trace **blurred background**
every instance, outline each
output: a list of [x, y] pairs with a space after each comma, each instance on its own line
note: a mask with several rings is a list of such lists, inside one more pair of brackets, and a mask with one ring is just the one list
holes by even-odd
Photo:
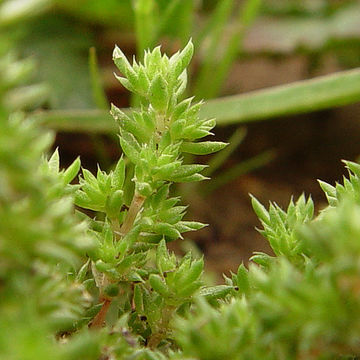
[[[79, 114], [105, 114], [111, 102], [120, 107], [136, 106], [138, 99], [130, 97], [113, 76], [112, 51], [116, 43], [130, 59], [134, 55], [141, 58], [143, 50], [161, 44], [163, 51], [172, 54], [192, 39], [195, 45], [195, 55], [189, 70], [189, 95], [208, 100], [265, 89], [360, 67], [360, 1], [348, 0], [81, 0], [0, 0], [0, 101], [5, 111], [24, 110], [31, 112], [41, 120], [54, 113], [64, 117]], [[231, 125], [219, 124], [214, 131], [217, 139], [231, 143], [225, 154], [204, 160], [215, 166], [209, 182], [175, 189], [189, 205], [188, 217], [211, 225], [189, 237], [206, 256], [208, 268], [219, 274], [229, 269], [235, 270], [241, 261], [247, 262], [253, 251], [270, 251], [266, 243], [254, 228], [259, 224], [251, 208], [249, 192], [266, 205], [270, 199], [285, 208], [293, 194], [295, 200], [302, 192], [313, 197], [319, 211], [326, 201], [315, 179], [333, 183], [345, 173], [341, 159], [356, 160], [360, 153], [360, 105], [353, 99], [350, 105], [338, 107], [329, 106], [325, 109], [299, 114], [276, 116], [270, 112], [259, 121], [234, 120]], [[59, 130], [56, 139], [64, 166], [70, 164], [77, 155], [81, 156], [83, 166], [95, 170], [98, 163], [106, 171], [120, 155], [117, 137], [105, 130], [94, 131], [85, 116], [76, 129], [66, 129], [48, 121], [46, 125]], [[192, 242], [183, 242], [182, 247], [193, 247]]]

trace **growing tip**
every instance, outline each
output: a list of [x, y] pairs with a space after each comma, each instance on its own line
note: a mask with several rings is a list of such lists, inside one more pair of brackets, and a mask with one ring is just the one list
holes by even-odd
[[124, 55], [120, 48], [116, 45], [115, 44], [115, 48], [114, 48], [112, 56], [113, 56], [113, 59], [117, 59], [123, 57], [124, 57]]

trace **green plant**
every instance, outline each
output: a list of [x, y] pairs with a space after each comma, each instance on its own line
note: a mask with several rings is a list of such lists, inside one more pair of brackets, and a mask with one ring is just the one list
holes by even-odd
[[[127, 78], [118, 78], [124, 85], [137, 93], [144, 104], [141, 110], [126, 115], [113, 105], [112, 113], [119, 124], [121, 145], [126, 157], [121, 157], [113, 170], [107, 174], [99, 169], [96, 176], [83, 169], [79, 185], [69, 185], [80, 169], [79, 158], [65, 171], [59, 170], [59, 156], [57, 151], [47, 160], [41, 160], [41, 154], [48, 150], [51, 139], [47, 134], [41, 134], [34, 125], [18, 116], [2, 122], [0, 157], [2, 162], [1, 225], [1, 278], [5, 280], [1, 291], [8, 296], [1, 305], [4, 313], [4, 329], [17, 323], [25, 339], [33, 337], [40, 348], [28, 349], [19, 334], [20, 349], [34, 358], [42, 357], [41, 351], [57, 352], [56, 347], [45, 341], [50, 331], [74, 342], [75, 352], [80, 351], [69, 334], [81, 331], [89, 324], [90, 328], [102, 328], [108, 310], [111, 315], [109, 321], [121, 334], [125, 326], [132, 331], [128, 339], [115, 339], [110, 333], [104, 332], [103, 344], [109, 344], [103, 350], [113, 356], [121, 356], [139, 351], [145, 355], [152, 352], [147, 349], [141, 350], [141, 343], [155, 350], [162, 341], [167, 342], [171, 332], [170, 323], [176, 313], [184, 312], [190, 305], [194, 295], [202, 285], [203, 259], [193, 259], [190, 253], [181, 259], [168, 252], [166, 242], [182, 237], [182, 233], [203, 228], [201, 223], [183, 220], [186, 207], [177, 205], [180, 199], [168, 196], [171, 182], [187, 182], [205, 180], [200, 173], [206, 166], [198, 164], [184, 165], [182, 153], [206, 154], [223, 149], [225, 143], [198, 140], [210, 133], [215, 124], [214, 120], [201, 119], [198, 114], [201, 104], [192, 104], [192, 99], [178, 100], [186, 86], [186, 68], [192, 58], [193, 48], [191, 41], [182, 51], [169, 58], [157, 48], [145, 55], [143, 66], [134, 62], [132, 67], [118, 47], [114, 52], [114, 61]], [[24, 325], [32, 321], [40, 330], [37, 336], [32, 328], [22, 330], [21, 323], [10, 318], [13, 311], [24, 317]], [[10, 346], [11, 339], [4, 330], [0, 342], [6, 344], [4, 354], [10, 357], [17, 351]], [[79, 212], [72, 216], [73, 203], [82, 208], [98, 212], [95, 219]], [[91, 257], [79, 270], [79, 254], [84, 258], [85, 252]], [[98, 347], [95, 340], [91, 356], [96, 357]], [[73, 354], [68, 346], [63, 350], [70, 359]], [[18, 301], [19, 295], [30, 300], [24, 304]], [[83, 335], [93, 341], [94, 335]], [[27, 145], [31, 147], [31, 152], [24, 151]], [[66, 358], [62, 351], [56, 356]], [[12, 310], [6, 317], [7, 308]]]
[[[124, 154], [109, 173], [98, 169], [96, 176], [84, 168], [78, 184], [71, 184], [81, 166], [78, 158], [66, 170], [60, 170], [58, 151], [47, 160], [43, 154], [48, 152], [53, 137], [19, 114], [0, 117], [0, 355], [8, 359], [147, 359], [219, 360], [224, 359], [350, 359], [360, 355], [359, 337], [360, 325], [359, 271], [360, 164], [345, 162], [350, 174], [343, 184], [331, 185], [321, 182], [330, 205], [315, 217], [313, 201], [303, 195], [296, 201], [291, 200], [286, 211], [272, 203], [268, 210], [253, 197], [253, 207], [263, 226], [262, 232], [276, 255], [255, 254], [248, 270], [241, 264], [237, 272], [225, 277], [225, 285], [204, 286], [202, 279], [204, 261], [189, 254], [180, 257], [168, 251], [167, 243], [182, 237], [182, 233], [203, 228], [201, 223], [183, 220], [186, 208], [178, 204], [181, 199], [170, 196], [171, 183], [203, 180], [204, 165], [183, 163], [183, 152], [200, 155], [223, 149], [225, 143], [198, 140], [209, 134], [216, 122], [199, 117], [200, 104], [192, 104], [192, 99], [180, 100], [186, 84], [186, 68], [192, 57], [193, 48], [190, 41], [184, 49], [169, 58], [157, 48], [145, 54], [143, 64], [130, 64], [119, 48], [114, 49], [114, 60], [124, 77], [117, 77], [123, 85], [138, 95], [142, 105], [140, 109], [125, 113], [113, 106], [111, 112], [119, 126], [120, 143]], [[74, 212], [74, 203], [83, 210]]]

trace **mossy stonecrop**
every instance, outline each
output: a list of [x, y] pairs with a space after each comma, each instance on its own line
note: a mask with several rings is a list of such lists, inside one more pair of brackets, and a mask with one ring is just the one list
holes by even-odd
[[[207, 166], [198, 164], [184, 165], [182, 156], [183, 152], [197, 155], [213, 153], [223, 148], [227, 144], [220, 142], [198, 142], [197, 140], [211, 134], [211, 130], [215, 125], [215, 119], [201, 119], [198, 114], [202, 103], [192, 104], [192, 98], [180, 100], [185, 90], [187, 82], [187, 74], [186, 69], [190, 62], [193, 54], [193, 45], [191, 40], [182, 51], [175, 54], [170, 58], [161, 52], [159, 47], [145, 53], [143, 64], [137, 64], [134, 58], [132, 66], [119, 48], [115, 47], [113, 58], [116, 65], [125, 77], [115, 75], [121, 84], [140, 98], [141, 106], [140, 110], [126, 114], [112, 104], [111, 113], [120, 126], [120, 143], [123, 151], [134, 166], [134, 177], [135, 189], [132, 203], [137, 209], [143, 200], [150, 199], [145, 205], [144, 214], [147, 220], [143, 223], [144, 231], [164, 236], [170, 241], [180, 237], [182, 232], [196, 229], [202, 226], [198, 223], [181, 221], [185, 208], [178, 206], [171, 219], [161, 219], [161, 209], [163, 205], [159, 200], [165, 201], [168, 196], [168, 187], [171, 182], [187, 182], [200, 181], [206, 179], [200, 172]], [[122, 234], [126, 233], [131, 229], [127, 222], [128, 218], [133, 216], [131, 207], [122, 226]]]
[[[100, 301], [104, 301], [104, 308], [94, 320], [95, 326], [100, 326], [103, 322], [111, 297], [108, 290], [119, 283], [141, 282], [141, 286], [135, 286], [134, 293], [137, 300], [139, 313], [147, 315], [153, 334], [158, 333], [154, 342], [157, 342], [163, 332], [164, 322], [156, 317], [151, 321], [150, 311], [155, 311], [161, 317], [165, 312], [168, 316], [195, 292], [201, 285], [198, 279], [202, 272], [203, 262], [194, 260], [188, 255], [179, 264], [176, 258], [168, 254], [165, 243], [182, 237], [182, 233], [203, 228], [203, 223], [182, 220], [187, 207], [178, 205], [179, 198], [169, 198], [169, 188], [172, 182], [192, 182], [207, 179], [199, 173], [207, 166], [199, 164], [183, 164], [183, 152], [198, 155], [213, 153], [223, 148], [226, 143], [198, 140], [210, 134], [215, 124], [215, 119], [202, 119], [199, 115], [201, 103], [192, 104], [192, 98], [181, 100], [186, 87], [187, 77], [186, 67], [190, 64], [193, 53], [193, 46], [190, 41], [183, 50], [170, 57], [161, 53], [160, 47], [145, 53], [143, 64], [139, 64], [134, 60], [131, 65], [119, 48], [115, 47], [113, 58], [123, 77], [115, 75], [122, 85], [135, 94], [140, 100], [140, 109], [125, 113], [112, 104], [111, 113], [120, 126], [120, 145], [134, 170], [132, 181], [127, 181], [131, 173], [130, 169], [126, 170], [125, 160], [122, 156], [109, 175], [99, 169], [96, 177], [84, 169], [80, 181], [81, 189], [77, 192], [76, 203], [81, 207], [105, 213], [106, 219], [95, 233], [100, 246], [91, 255], [93, 262], [93, 271], [100, 294]], [[161, 245], [157, 251], [156, 268], [148, 271], [144, 269], [152, 266], [147, 255], [150, 248], [156, 248], [159, 241]], [[154, 289], [158, 299], [149, 300], [149, 289]], [[163, 275], [167, 270], [172, 272], [168, 276]], [[157, 302], [156, 309], [148, 309]]]
[[113, 105], [111, 112], [120, 125], [120, 141], [123, 151], [135, 165], [135, 176], [136, 192], [147, 198], [166, 182], [184, 182], [197, 181], [205, 179], [199, 172], [204, 169], [205, 165], [183, 165], [181, 156], [182, 152], [200, 155], [212, 153], [224, 148], [225, 144], [220, 142], [195, 142], [199, 139], [211, 134], [211, 130], [215, 125], [215, 119], [201, 119], [198, 114], [202, 103], [192, 104], [192, 98], [180, 101], [180, 97], [184, 93], [187, 82], [186, 68], [189, 64], [193, 54], [193, 46], [190, 41], [182, 52], [178, 52], [170, 58], [160, 53], [160, 47], [155, 48], [152, 52], [146, 52], [144, 58], [144, 64], [137, 64], [135, 59], [132, 66], [118, 47], [115, 48], [113, 56], [115, 64], [126, 77], [120, 77], [116, 76], [123, 86], [140, 97], [142, 105], [141, 110], [133, 112], [128, 116]]

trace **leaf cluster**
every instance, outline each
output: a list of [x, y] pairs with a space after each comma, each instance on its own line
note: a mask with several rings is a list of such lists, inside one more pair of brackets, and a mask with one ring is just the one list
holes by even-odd
[[[241, 264], [237, 273], [225, 278], [226, 285], [233, 287], [233, 291], [229, 291], [219, 307], [200, 301], [193, 315], [177, 320], [175, 337], [181, 344], [185, 355], [190, 358], [203, 359], [221, 359], [227, 356], [233, 359], [255, 359], [261, 357], [267, 359], [297, 359], [301, 358], [314, 359], [343, 359], [356, 357], [359, 353], [357, 338], [359, 320], [358, 273], [359, 206], [357, 192], [353, 191], [360, 178], [356, 172], [358, 165], [352, 162], [349, 179], [344, 179], [344, 185], [336, 184], [340, 192], [337, 205], [332, 203], [312, 220], [313, 204], [303, 196], [294, 204], [291, 200], [287, 213], [272, 203], [268, 211], [253, 197], [253, 205], [264, 227], [263, 234], [277, 253], [276, 257], [256, 255], [254, 260], [260, 265], [250, 264], [248, 271]], [[281, 241], [294, 239], [293, 246], [296, 252], [289, 252], [289, 242]], [[322, 182], [322, 187], [326, 189], [334, 188]]]

